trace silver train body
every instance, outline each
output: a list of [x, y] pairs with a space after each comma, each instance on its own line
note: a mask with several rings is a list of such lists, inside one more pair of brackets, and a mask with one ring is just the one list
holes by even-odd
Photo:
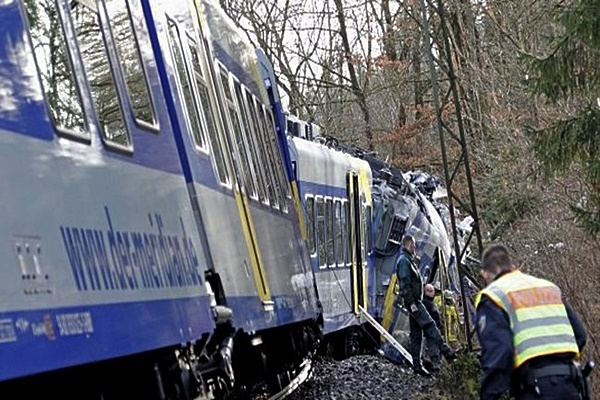
[[[310, 355], [319, 340], [321, 312], [310, 272], [312, 268], [300, 227], [300, 219], [278, 147], [273, 115], [259, 72], [256, 53], [214, 1], [85, 0], [77, 1], [50, 0], [30, 1], [8, 0], [0, 3], [0, 196], [4, 208], [0, 222], [0, 391], [13, 388], [26, 396], [55, 395], [79, 398], [157, 398], [189, 398], [218, 396], [294, 366]], [[88, 389], [75, 389], [69, 382], [79, 381]]]
[[[362, 334], [362, 346], [367, 347], [374, 341], [379, 345], [381, 337], [358, 318], [357, 305], [363, 306], [386, 330], [403, 340], [408, 333], [408, 316], [399, 303], [396, 264], [401, 251], [402, 236], [409, 234], [415, 238], [420, 270], [424, 282], [433, 284], [442, 292], [451, 293], [455, 301], [459, 301], [460, 287], [456, 256], [453, 248], [448, 206], [444, 203], [445, 191], [437, 179], [421, 171], [403, 172], [387, 164], [363, 149], [340, 146], [335, 138], [320, 136], [314, 125], [288, 115], [286, 126], [296, 153], [294, 157], [298, 160], [297, 174], [307, 222], [309, 247], [320, 299], [323, 303], [325, 333], [329, 334], [343, 331], [350, 326], [359, 327]], [[347, 230], [360, 231], [361, 245], [352, 251], [359, 255], [362, 263], [358, 275], [343, 268], [345, 256], [345, 247], [337, 244], [340, 232], [344, 238]], [[350, 192], [348, 176], [362, 174], [364, 181], [357, 186], [361, 200], [361, 224], [352, 226], [356, 218], [346, 227], [347, 219], [343, 211]], [[336, 336], [336, 340], [346, 342], [346, 354], [355, 334], [347, 333], [341, 337]], [[466, 232], [458, 231], [459, 241], [464, 242], [462, 237]], [[330, 220], [334, 221], [329, 229]]]
[[[0, 3], [0, 186], [0, 304], [0, 394], [15, 390], [24, 398], [47, 396], [83, 399], [218, 399], [237, 391], [251, 391], [255, 383], [265, 381], [272, 392], [278, 390], [314, 354], [324, 334], [342, 356], [355, 354], [367, 344], [379, 346], [379, 338], [360, 319], [360, 306], [385, 322], [393, 266], [398, 248], [381, 258], [379, 241], [395, 243], [385, 218], [402, 214], [402, 230], [416, 234], [423, 266], [450, 265], [452, 256], [428, 199], [383, 196], [371, 161], [323, 142], [307, 123], [300, 138], [288, 135], [271, 68], [213, 0], [7, 0]], [[395, 206], [409, 203], [408, 211]]]
[[307, 240], [315, 282], [323, 310], [324, 332], [327, 340], [325, 350], [335, 358], [343, 358], [376, 348], [379, 340], [373, 329], [360, 318], [361, 311], [359, 307], [370, 309], [368, 290], [371, 272], [368, 260], [371, 244], [372, 199], [371, 194], [372, 179], [370, 166], [366, 161], [330, 147], [318, 137], [311, 141], [309, 134], [303, 137], [290, 136], [290, 151], [304, 211]]

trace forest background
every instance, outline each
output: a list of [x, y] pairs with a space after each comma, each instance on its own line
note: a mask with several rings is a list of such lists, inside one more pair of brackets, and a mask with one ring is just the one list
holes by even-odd
[[[435, 67], [435, 79], [440, 88], [442, 120], [450, 130], [457, 131], [457, 100], [461, 113], [483, 243], [500, 242], [508, 244], [524, 271], [556, 282], [583, 320], [589, 336], [584, 358], [600, 360], [600, 350], [597, 335], [600, 318], [600, 123], [600, 0], [445, 0], [432, 2], [417, 0], [220, 0], [222, 6], [247, 34], [250, 41], [271, 59], [278, 74], [280, 91], [291, 113], [318, 124], [325, 135], [333, 136], [343, 144], [369, 150], [403, 170], [422, 170], [443, 178], [444, 174], [429, 63], [430, 47]], [[450, 164], [460, 161], [461, 145], [449, 141], [447, 149]], [[468, 186], [464, 174], [458, 174], [452, 189], [467, 196]], [[453, 70], [458, 97], [449, 96]]]

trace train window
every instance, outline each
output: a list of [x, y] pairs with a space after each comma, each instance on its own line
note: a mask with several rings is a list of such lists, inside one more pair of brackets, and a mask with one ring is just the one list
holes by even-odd
[[[224, 150], [219, 140], [217, 126], [214, 116], [214, 112], [211, 107], [211, 100], [209, 94], [209, 85], [202, 67], [201, 59], [206, 59], [202, 47], [197, 44], [195, 40], [188, 35], [188, 40], [192, 64], [193, 75], [195, 80], [198, 95], [196, 98], [199, 103], [199, 107], [206, 123], [206, 128], [211, 147], [218, 178], [221, 182], [227, 184], [229, 180], [227, 173]], [[196, 144], [205, 147], [207, 142], [200, 137], [195, 137]]]
[[258, 102], [248, 92], [248, 103], [251, 110], [251, 115], [259, 143], [258, 149], [262, 160], [262, 164], [264, 171], [264, 179], [266, 187], [266, 192], [268, 196], [270, 204], [274, 207], [278, 207], [278, 201], [274, 183], [273, 164], [268, 157], [268, 155], [264, 141], [264, 130], [265, 132], [264, 120], [259, 117], [262, 113], [260, 106], [257, 106]]
[[327, 265], [326, 255], [325, 226], [325, 211], [324, 202], [323, 198], [317, 197], [316, 201], [317, 235], [317, 248], [318, 260], [320, 268], [325, 268]]
[[342, 213], [342, 202], [337, 198], [334, 202], [334, 222], [335, 246], [336, 263], [338, 266], [342, 266], [344, 261], [343, 254], [343, 249], [344, 221], [345, 219]]
[[186, 117], [187, 123], [196, 143], [200, 145], [202, 143], [201, 136], [201, 122], [199, 113], [195, 105], [194, 96], [191, 83], [186, 70], [185, 61], [183, 55], [183, 49], [181, 42], [177, 25], [168, 18], [168, 30], [173, 59], [176, 69], [183, 96], [183, 100], [184, 106], [183, 110]]
[[334, 225], [334, 221], [333, 206], [332, 199], [326, 199], [325, 203], [326, 221], [326, 244], [327, 264], [330, 268], [335, 266], [334, 231], [333, 229]]
[[358, 237], [360, 241], [359, 246], [360, 244], [361, 257], [362, 263], [366, 262], [366, 224], [365, 226], [366, 218], [365, 207], [364, 204], [361, 208], [360, 213], [360, 231]]
[[109, 17], [109, 21], [123, 74], [135, 120], [141, 125], [154, 130], [157, 130], [155, 113], [145, 73], [142, 62], [140, 50], [136, 36], [131, 15], [131, 11], [125, 0], [106, 0], [105, 2]]
[[265, 187], [263, 179], [263, 175], [259, 173], [260, 161], [258, 150], [258, 140], [256, 136], [256, 132], [253, 128], [251, 121], [249, 118], [249, 111], [244, 99], [241, 85], [236, 81], [234, 86], [236, 98], [240, 112], [240, 116], [247, 136], [248, 151], [250, 155], [253, 174], [258, 192], [259, 198], [261, 202], [265, 202]]
[[126, 128], [120, 103], [103, 39], [102, 33], [99, 23], [99, 17], [97, 9], [89, 8], [95, 3], [89, 2], [84, 3], [72, 1], [69, 8], [74, 26], [79, 47], [91, 93], [94, 106], [100, 126], [102, 136], [107, 144], [123, 149], [131, 149], [131, 138]]
[[58, 16], [54, 1], [44, 5], [36, 1], [23, 1], [29, 24], [30, 35], [32, 42], [36, 61], [52, 119], [56, 127], [60, 132], [87, 139], [90, 137], [85, 119], [80, 95], [66, 45], [67, 41]]
[[[210, 101], [203, 75], [198, 52], [197, 45], [194, 39], [187, 33], [187, 40], [191, 63], [190, 80], [196, 84], [196, 91], [206, 92], [206, 96], [201, 95], [194, 97], [197, 111], [201, 118], [204, 112], [204, 120], [207, 121], [209, 117], [213, 130], [215, 125], [212, 116], [212, 112], [209, 108], [208, 113], [206, 107], [211, 103], [204, 103]], [[196, 130], [194, 136], [195, 145], [202, 149], [207, 149], [207, 142], [204, 131]]]
[[370, 205], [364, 206], [364, 220], [365, 232], [364, 241], [367, 254], [371, 250], [372, 246], [372, 210]]
[[339, 227], [339, 245], [338, 264], [340, 267], [345, 265], [345, 245], [347, 241], [346, 239], [347, 231], [345, 215], [344, 201], [340, 199], [339, 221], [338, 219]]
[[264, 107], [261, 103], [258, 107], [259, 122], [262, 128], [260, 136], [266, 153], [269, 160], [269, 166], [271, 170], [271, 174], [274, 194], [279, 202], [284, 205], [286, 203], [282, 193], [280, 178], [278, 171], [281, 167], [279, 154], [273, 152], [273, 142], [276, 138], [271, 133], [273, 132], [269, 129], [269, 125], [266, 119]]
[[306, 198], [306, 221], [307, 237], [310, 254], [312, 255], [316, 253], [315, 242], [315, 234], [314, 207], [315, 209], [314, 199], [311, 195]]
[[279, 178], [281, 182], [282, 196], [286, 197], [290, 200], [292, 198], [290, 186], [289, 187], [287, 176], [283, 167], [283, 163], [277, 142], [277, 136], [276, 129], [272, 112], [269, 109], [266, 113], [269, 120], [273, 139], [270, 142], [273, 149], [274, 154], [277, 155], [277, 161], [279, 174]]
[[[193, 94], [194, 85], [192, 84], [195, 82], [197, 91], [202, 86], [204, 86], [204, 80], [196, 43], [194, 39], [190, 37], [189, 32], [186, 36], [190, 56], [191, 66], [189, 76], [191, 89]], [[206, 150], [208, 146], [205, 133], [202, 124], [193, 130], [193, 138], [196, 146], [201, 149]], [[202, 115], [204, 110], [202, 102], [203, 101], [202, 97], [194, 96], [195, 111], [198, 121], [202, 122]], [[206, 115], [204, 115], [205, 119], [206, 121]], [[212, 111], [210, 114], [212, 117]]]
[[288, 184], [287, 174], [284, 168], [277, 140], [277, 135], [272, 114], [269, 108], [265, 107], [264, 112], [266, 116], [267, 130], [267, 142], [270, 148], [270, 153], [272, 154], [274, 165], [274, 172], [276, 177], [279, 190], [278, 195], [280, 196], [282, 205], [282, 211], [286, 212], [288, 211], [286, 198], [291, 200], [291, 192], [290, 187]]
[[231, 90], [228, 71], [221, 65], [219, 71], [223, 93], [225, 97], [226, 104], [229, 115], [229, 119], [233, 133], [233, 137], [235, 146], [234, 150], [238, 157], [237, 161], [238, 167], [242, 170], [237, 173], [241, 175], [247, 195], [252, 198], [258, 199], [256, 186], [252, 174], [250, 161], [248, 156], [249, 152], [246, 147], [246, 142], [240, 121], [239, 115], [236, 108]]
[[344, 250], [344, 259], [347, 266], [352, 265], [352, 233], [350, 213], [350, 202], [346, 201], [344, 203], [345, 228], [346, 227], [345, 231]]
[[270, 184], [270, 171], [267, 166], [267, 159], [260, 138], [260, 128], [256, 111], [255, 101], [253, 95], [247, 89], [245, 92], [249, 120], [255, 133], [255, 150], [259, 159], [259, 164], [262, 168], [260, 176], [264, 186], [265, 198], [265, 204], [269, 204], [271, 196], [272, 188]]

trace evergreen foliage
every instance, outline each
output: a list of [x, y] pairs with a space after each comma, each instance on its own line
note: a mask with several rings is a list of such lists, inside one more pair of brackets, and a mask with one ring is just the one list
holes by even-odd
[[529, 126], [526, 130], [533, 143], [533, 148], [548, 177], [561, 175], [576, 165], [580, 168], [589, 187], [589, 195], [578, 203], [571, 206], [578, 222], [591, 236], [600, 236], [600, 68], [600, 0], [577, 0], [573, 2], [564, 3], [557, 9], [556, 20], [562, 29], [562, 34], [553, 38], [554, 42], [553, 49], [550, 55], [544, 58], [531, 60], [531, 70], [536, 94], [544, 95], [549, 102], [555, 104], [562, 102], [576, 106], [577, 111], [567, 118], [556, 120], [547, 127], [535, 129]]

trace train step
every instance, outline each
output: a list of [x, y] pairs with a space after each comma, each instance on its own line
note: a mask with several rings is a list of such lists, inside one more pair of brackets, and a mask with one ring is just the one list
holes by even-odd
[[362, 318], [371, 324], [379, 333], [383, 335], [394, 348], [412, 365], [413, 363], [412, 357], [408, 351], [380, 324], [361, 306], [359, 304], [359, 309], [360, 313], [359, 317]]

